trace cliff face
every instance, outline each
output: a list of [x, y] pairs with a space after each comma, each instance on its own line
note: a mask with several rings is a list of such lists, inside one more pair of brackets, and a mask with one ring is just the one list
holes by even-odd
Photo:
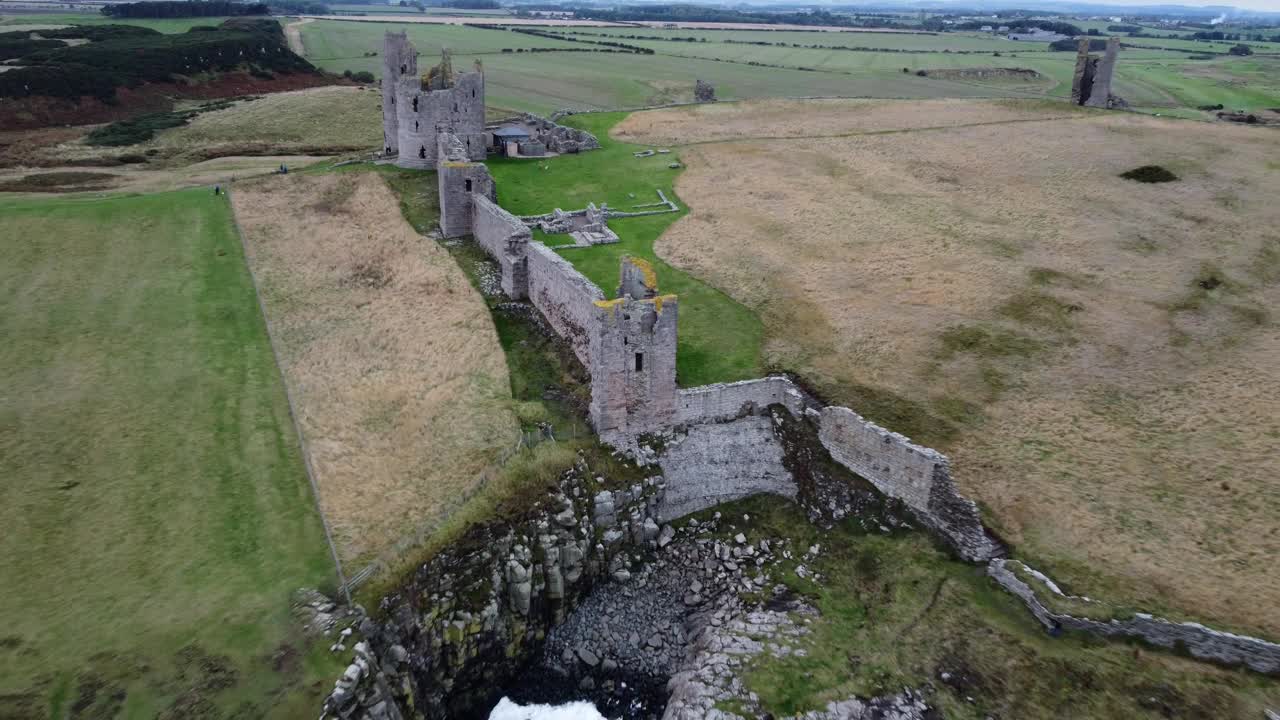
[[758, 595], [768, 589], [768, 569], [786, 555], [785, 539], [758, 546], [717, 536], [718, 517], [677, 530], [664, 522], [762, 491], [798, 502], [814, 522], [825, 525], [847, 516], [858, 516], [866, 527], [902, 526], [911, 515], [896, 501], [885, 499], [832, 460], [818, 440], [816, 426], [777, 405], [715, 426], [721, 435], [740, 436], [755, 449], [684, 468], [678, 461], [694, 438], [677, 437], [655, 454], [670, 477], [655, 474], [630, 484], [596, 474], [584, 457], [519, 518], [477, 526], [419, 568], [399, 590], [383, 599], [378, 617], [358, 622], [361, 638], [354, 661], [325, 705], [330, 715], [345, 718], [463, 718], [494, 703], [505, 692], [523, 693], [531, 699], [556, 700], [551, 685], [594, 699], [601, 707], [639, 707], [658, 712], [666, 704], [668, 680], [684, 668], [701, 633], [746, 611], [741, 595]]

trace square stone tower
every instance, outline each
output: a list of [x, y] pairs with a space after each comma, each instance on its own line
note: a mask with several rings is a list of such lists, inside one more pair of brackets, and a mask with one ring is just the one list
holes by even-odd
[[604, 439], [620, 436], [631, 436], [668, 429], [674, 422], [676, 407], [676, 360], [678, 303], [675, 295], [659, 295], [656, 274], [648, 262], [638, 258], [624, 257], [621, 263], [621, 278], [618, 299], [597, 301], [597, 322], [592, 331], [598, 334], [593, 343], [590, 372], [592, 383], [590, 416], [597, 433]]
[[384, 155], [389, 156], [397, 156], [399, 131], [396, 107], [396, 89], [401, 78], [406, 77], [417, 77], [417, 53], [407, 39], [407, 32], [387, 32], [384, 36], [383, 61], [383, 71], [381, 80], [384, 139]]
[[405, 75], [397, 79], [394, 106], [396, 115], [395, 126], [397, 130], [397, 167], [435, 169], [437, 161], [437, 138], [441, 132], [451, 133], [461, 141], [470, 160], [483, 160], [488, 152], [484, 129], [484, 76], [478, 65], [473, 72], [455, 72], [446, 50], [440, 64], [431, 68], [423, 76]]

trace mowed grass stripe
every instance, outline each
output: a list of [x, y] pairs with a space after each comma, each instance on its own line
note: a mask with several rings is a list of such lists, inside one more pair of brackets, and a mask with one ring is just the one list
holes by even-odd
[[[244, 675], [290, 635], [287, 610], [290, 591], [331, 581], [334, 572], [288, 415], [288, 408], [225, 198], [204, 189], [108, 199], [0, 200], [5, 222], [0, 238], [7, 260], [0, 272], [0, 337], [0, 476], [0, 575], [6, 579], [0, 611], [27, 619], [0, 634], [10, 638], [0, 653], [0, 693], [46, 695], [57, 678], [77, 683], [94, 674], [127, 690], [127, 709], [155, 708], [184, 687], [157, 690], [156, 675], [169, 672], [173, 654], [189, 642], [223, 655]], [[128, 678], [106, 677], [122, 657], [149, 666]]]

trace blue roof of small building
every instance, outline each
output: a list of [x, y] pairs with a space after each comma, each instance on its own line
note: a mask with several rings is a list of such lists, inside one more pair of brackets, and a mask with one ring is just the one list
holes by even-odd
[[529, 132], [525, 129], [513, 126], [504, 126], [494, 131], [493, 135], [497, 137], [529, 137]]

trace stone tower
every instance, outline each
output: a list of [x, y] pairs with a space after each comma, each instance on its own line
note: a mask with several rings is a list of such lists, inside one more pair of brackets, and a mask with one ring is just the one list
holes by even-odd
[[638, 258], [624, 257], [621, 263], [621, 279], [617, 299], [598, 301], [597, 339], [593, 342], [590, 372], [592, 380], [590, 416], [597, 433], [603, 438], [637, 435], [667, 429], [673, 424], [676, 410], [676, 358], [678, 303], [675, 295], [659, 295], [656, 274], [648, 262]]
[[384, 154], [388, 156], [397, 156], [399, 131], [396, 105], [396, 88], [401, 77], [417, 77], [417, 54], [407, 39], [407, 33], [402, 31], [398, 33], [387, 32], [384, 37], [382, 85], [382, 99], [384, 142]]
[[1101, 59], [1089, 54], [1090, 38], [1082, 38], [1079, 42], [1071, 96], [1073, 104], [1092, 107], [1109, 108], [1123, 105], [1123, 101], [1112, 94], [1111, 89], [1113, 75], [1119, 49], [1119, 38], [1112, 37], [1107, 40], [1105, 52]]
[[431, 169], [437, 165], [437, 137], [443, 132], [455, 135], [465, 148], [468, 160], [483, 161], [488, 148], [484, 132], [484, 77], [482, 71], [456, 72], [446, 51], [440, 64], [431, 68], [420, 77], [417, 73], [401, 75], [396, 82], [393, 107], [394, 121], [384, 117], [384, 126], [395, 126], [397, 133], [396, 147], [397, 167]]
[[473, 234], [473, 200], [476, 195], [481, 195], [493, 201], [496, 196], [494, 183], [484, 163], [471, 161], [468, 157], [465, 145], [457, 136], [449, 132], [441, 132], [437, 139], [437, 160], [436, 164], [440, 214], [440, 227], [443, 237], [450, 238]]

